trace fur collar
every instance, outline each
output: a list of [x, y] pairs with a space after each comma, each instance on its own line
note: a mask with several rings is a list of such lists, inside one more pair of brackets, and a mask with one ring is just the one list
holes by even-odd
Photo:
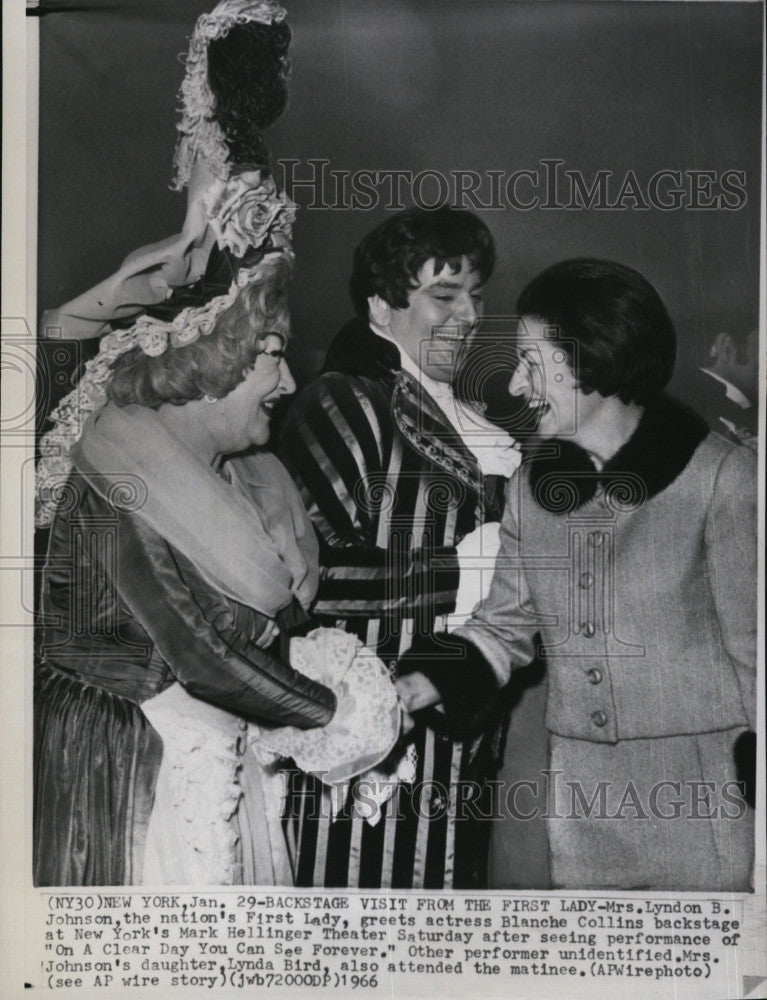
[[393, 381], [401, 366], [401, 361], [399, 351], [395, 344], [375, 334], [366, 322], [359, 318], [354, 318], [345, 324], [334, 339], [328, 351], [323, 371], [330, 371], [374, 379], [383, 379]]
[[[643, 498], [653, 497], [665, 489], [681, 474], [699, 445], [710, 431], [701, 417], [680, 403], [664, 395], [647, 407], [633, 435], [605, 465], [599, 473], [587, 453], [579, 446], [567, 440], [549, 440], [539, 443], [529, 465], [531, 487], [538, 503], [552, 512], [565, 513], [581, 507], [592, 499], [598, 490], [628, 479], [641, 483]], [[557, 483], [567, 485], [574, 502], [563, 509], [555, 487]]]

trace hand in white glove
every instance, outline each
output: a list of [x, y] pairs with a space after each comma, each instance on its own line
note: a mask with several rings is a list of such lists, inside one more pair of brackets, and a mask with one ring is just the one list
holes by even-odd
[[449, 632], [465, 623], [475, 607], [487, 596], [494, 571], [496, 558], [500, 547], [500, 522], [488, 522], [466, 536], [457, 546], [457, 552], [460, 574], [454, 615], [449, 616], [447, 626]]

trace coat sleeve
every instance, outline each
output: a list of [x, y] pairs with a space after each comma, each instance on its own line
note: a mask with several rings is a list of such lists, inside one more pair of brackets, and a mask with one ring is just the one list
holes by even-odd
[[756, 671], [757, 625], [756, 589], [757, 571], [757, 463], [754, 453], [748, 447], [737, 447], [728, 453], [718, 469], [705, 528], [706, 561], [720, 628], [721, 641], [737, 675], [744, 707], [751, 729], [756, 728]]
[[403, 618], [432, 617], [454, 611], [459, 572], [456, 549], [448, 546], [409, 547], [406, 536], [383, 547], [376, 544], [379, 512], [395, 500], [387, 473], [388, 456], [391, 452], [393, 430], [388, 393], [374, 381], [328, 372], [307, 387], [293, 403], [280, 437], [279, 455], [296, 482], [320, 540], [321, 575], [314, 613], [348, 618], [390, 615]]
[[403, 675], [418, 671], [430, 680], [441, 696], [444, 710], [442, 723], [438, 714], [430, 713], [430, 724], [458, 739], [483, 731], [495, 709], [500, 691], [509, 680], [513, 669], [529, 665], [536, 653], [536, 638], [540, 625], [533, 613], [533, 605], [521, 559], [516, 497], [521, 483], [518, 472], [511, 480], [507, 494], [507, 504], [500, 530], [500, 546], [489, 594], [464, 625], [450, 634], [416, 637], [411, 648], [399, 661], [398, 674]]
[[315, 683], [255, 644], [251, 632], [242, 630], [243, 615], [202, 577], [196, 569], [138, 517], [121, 514], [117, 534], [117, 585], [120, 597], [147, 632], [161, 658], [191, 694], [247, 718], [306, 728], [325, 724], [332, 718], [336, 705], [335, 695], [325, 686]]
[[500, 530], [500, 545], [489, 593], [465, 624], [454, 633], [478, 648], [492, 670], [498, 687], [504, 686], [510, 678], [512, 670], [528, 665], [536, 656], [536, 636], [540, 629], [539, 621], [535, 613], [522, 558], [519, 518], [519, 491], [523, 484], [523, 473], [519, 469], [512, 478], [507, 491], [507, 500]]

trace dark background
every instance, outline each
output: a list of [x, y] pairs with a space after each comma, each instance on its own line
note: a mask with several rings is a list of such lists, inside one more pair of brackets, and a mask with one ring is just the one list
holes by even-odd
[[[497, 239], [499, 264], [485, 294], [488, 314], [508, 313], [524, 283], [546, 265], [568, 256], [594, 255], [620, 260], [641, 270], [662, 293], [679, 330], [681, 355], [675, 387], [684, 396], [684, 378], [716, 331], [753, 328], [758, 316], [762, 5], [758, 3], [518, 3], [507, 0], [285, 0], [294, 38], [290, 106], [266, 138], [274, 160], [327, 158], [331, 169], [498, 170], [539, 169], [541, 158], [558, 158], [590, 179], [598, 169], [612, 170], [619, 180], [631, 168], [643, 182], [659, 169], [745, 170], [747, 202], [740, 210], [501, 210], [480, 212]], [[186, 196], [170, 191], [178, 89], [183, 75], [181, 54], [205, 0], [91, 1], [82, 7], [42, 4], [41, 27], [39, 222], [39, 308], [59, 305], [111, 273], [129, 251], [179, 230]], [[316, 372], [330, 338], [351, 312], [346, 289], [353, 246], [386, 212], [308, 209], [311, 192], [299, 189], [295, 198], [302, 206], [293, 236], [297, 262], [293, 293], [293, 365], [299, 384]], [[64, 378], [77, 352], [42, 369], [51, 401], [68, 389]]]

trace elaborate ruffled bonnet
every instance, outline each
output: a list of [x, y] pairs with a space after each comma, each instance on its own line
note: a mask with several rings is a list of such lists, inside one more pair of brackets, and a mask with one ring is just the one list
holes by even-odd
[[[226, 138], [215, 116], [216, 100], [209, 84], [208, 69], [208, 48], [211, 41], [225, 37], [235, 25], [258, 23], [267, 25], [285, 20], [286, 12], [280, 5], [272, 0], [223, 0], [212, 12], [200, 15], [191, 38], [186, 61], [186, 73], [181, 88], [182, 116], [178, 126], [180, 136], [175, 155], [175, 173], [173, 185], [175, 189], [183, 189], [189, 182], [196, 159], [201, 155], [216, 178], [228, 179], [231, 169]], [[284, 72], [287, 78], [288, 67], [285, 61]]]
[[[78, 383], [49, 416], [54, 428], [41, 438], [36, 487], [36, 526], [46, 526], [53, 520], [58, 492], [71, 467], [69, 452], [89, 414], [106, 402], [105, 388], [115, 359], [137, 346], [152, 357], [191, 343], [212, 331], [219, 315], [232, 304], [242, 287], [261, 281], [264, 254], [280, 253], [292, 260], [290, 245], [296, 205], [278, 189], [266, 164], [257, 165], [232, 163], [226, 137], [213, 114], [218, 110], [208, 77], [208, 47], [212, 41], [225, 38], [237, 25], [283, 23], [286, 11], [272, 0], [223, 0], [214, 10], [199, 17], [190, 43], [180, 95], [182, 104], [175, 164], [174, 188], [188, 187], [187, 213], [180, 234], [131, 253], [114, 275], [60, 308], [43, 313], [40, 336], [67, 339], [102, 337], [98, 354], [88, 362]], [[281, 54], [270, 68], [284, 87], [288, 72], [287, 59]], [[215, 257], [216, 280], [206, 280]]]

